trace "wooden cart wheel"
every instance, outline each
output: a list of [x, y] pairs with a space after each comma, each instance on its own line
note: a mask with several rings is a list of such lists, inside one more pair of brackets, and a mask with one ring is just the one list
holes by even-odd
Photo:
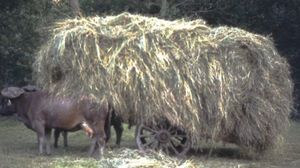
[[137, 125], [136, 130], [136, 142], [139, 149], [143, 151], [146, 151], [150, 149], [158, 151], [162, 151], [167, 154], [170, 155], [183, 156], [189, 151], [191, 143], [189, 138], [185, 132], [181, 129], [172, 126], [166, 122], [155, 126], [148, 126], [143, 124]]

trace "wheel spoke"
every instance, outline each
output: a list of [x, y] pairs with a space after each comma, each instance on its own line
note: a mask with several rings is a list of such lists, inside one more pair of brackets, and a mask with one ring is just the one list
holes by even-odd
[[156, 125], [156, 127], [158, 130], [165, 129], [166, 129], [166, 125], [164, 123], [160, 123]]
[[171, 135], [173, 131], [174, 132], [175, 131], [171, 125], [169, 125], [168, 131], [169, 131]]
[[152, 137], [156, 134], [144, 134], [139, 136], [141, 137], [139, 138], [147, 138]]
[[176, 136], [172, 136], [175, 138], [179, 141], [181, 142], [187, 139], [189, 137], [186, 135], [182, 135], [184, 134], [179, 135], [177, 134]]
[[171, 130], [170, 133], [172, 136], [177, 136], [176, 131], [175, 130]]
[[173, 137], [180, 142], [184, 139], [179, 138], [181, 137], [175, 136]]
[[175, 144], [181, 144], [181, 141], [174, 137], [170, 137], [172, 138], [170, 140]]
[[163, 145], [163, 150], [168, 156], [169, 154], [169, 150], [167, 146], [165, 145]]
[[151, 128], [144, 125], [142, 128], [142, 130], [146, 130], [152, 133], [157, 133], [157, 131]]
[[162, 124], [163, 128], [164, 129], [168, 130], [168, 123], [164, 123]]
[[[188, 141], [185, 141], [183, 144], [182, 141], [178, 141], [178, 139], [173, 140], [175, 139], [173, 139], [171, 140], [175, 147], [179, 147], [179, 146], [183, 148], [186, 148], [188, 144]], [[175, 140], [176, 142], [177, 143], [174, 142]]]
[[186, 147], [186, 144], [179, 143], [175, 145], [177, 146], [175, 147], [181, 146], [182, 147]]
[[183, 134], [177, 134], [177, 137], [186, 138], [187, 138], [187, 135]]
[[153, 149], [157, 151], [158, 150], [159, 142], [156, 140], [155, 140], [152, 146]]
[[160, 130], [163, 129], [161, 124], [158, 124], [155, 126], [156, 130]]
[[175, 148], [173, 143], [172, 142], [171, 140], [170, 144], [170, 148], [174, 151], [176, 155], [179, 155], [179, 153], [176, 148]]
[[157, 142], [157, 146], [156, 150], [159, 151], [161, 148], [161, 146], [159, 142]]
[[154, 143], [154, 139], [152, 138], [150, 138], [149, 141], [143, 144], [141, 144], [145, 147], [152, 147], [150, 146]]

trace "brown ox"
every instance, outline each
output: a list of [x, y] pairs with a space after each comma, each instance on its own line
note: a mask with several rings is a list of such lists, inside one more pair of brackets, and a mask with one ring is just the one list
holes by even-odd
[[16, 112], [19, 119], [29, 128], [37, 133], [40, 154], [44, 153], [44, 146], [46, 146], [46, 154], [50, 154], [50, 143], [51, 129], [56, 128], [61, 130], [72, 131], [83, 129], [88, 136], [92, 138], [92, 142], [89, 151], [89, 155], [92, 156], [98, 147], [99, 153], [99, 157], [103, 156], [103, 152], [105, 145], [106, 134], [105, 131], [109, 125], [109, 107], [107, 101], [102, 101], [100, 105], [98, 105], [93, 101], [87, 97], [83, 97], [78, 100], [66, 98], [61, 98], [55, 97], [44, 91], [26, 92], [21, 88], [15, 87], [9, 87], [1, 90], [1, 95], [6, 98], [10, 99], [13, 110], [12, 111]]

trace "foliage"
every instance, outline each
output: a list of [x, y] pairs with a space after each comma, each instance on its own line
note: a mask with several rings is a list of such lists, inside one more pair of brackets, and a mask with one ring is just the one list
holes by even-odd
[[1, 79], [0, 84], [6, 83], [7, 84], [16, 82], [21, 84], [23, 80], [28, 81], [30, 78], [30, 65], [32, 61], [32, 54], [34, 50], [33, 46], [38, 45], [39, 39], [38, 33], [35, 29], [37, 22], [38, 18], [34, 15], [31, 14], [31, 12], [36, 12], [36, 6], [30, 6], [25, 4], [27, 3], [22, 4], [18, 3], [18, 5], [13, 6], [9, 6], [0, 11], [0, 17], [2, 26], [0, 28], [0, 55], [1, 53], [0, 61], [2, 64], [0, 70]]
[[0, 33], [0, 79], [0, 88], [4, 85], [23, 85], [31, 82], [31, 66], [34, 54], [40, 44], [47, 36], [47, 32], [45, 28], [53, 21], [68, 16], [68, 7], [66, 11], [66, 5], [55, 6], [50, 2], [46, 0], [41, 1], [39, 0], [29, 0], [27, 1], [6, 1], [1, 3], [0, 18], [1, 22]]
[[[126, 11], [133, 13], [139, 13], [171, 19], [186, 17], [187, 18], [196, 18], [203, 17], [209, 24], [216, 25], [229, 25], [243, 28], [249, 31], [272, 36], [280, 53], [287, 57], [292, 66], [292, 75], [295, 82], [295, 97], [298, 101], [300, 92], [300, 74], [298, 66], [300, 62], [300, 51], [299, 47], [300, 41], [300, 33], [298, 33], [300, 28], [300, 0], [279, 1], [267, 0], [168, 0], [166, 6], [163, 7], [163, 0], [80, 0], [82, 10], [85, 16], [111, 14], [117, 14], [121, 12]], [[31, 81], [31, 65], [34, 52], [40, 47], [40, 43], [46, 39], [48, 35], [47, 28], [53, 21], [64, 18], [71, 18], [73, 16], [69, 9], [67, 0], [15, 0], [11, 1], [1, 0], [0, 7], [0, 17], [1, 21], [0, 34], [0, 88], [4, 85], [22, 85]], [[166, 16], [160, 16], [162, 8], [166, 8]]]

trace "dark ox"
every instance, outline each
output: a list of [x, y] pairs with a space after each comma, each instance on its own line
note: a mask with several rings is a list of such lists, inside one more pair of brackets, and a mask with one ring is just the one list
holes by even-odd
[[[44, 153], [49, 154], [51, 153], [50, 148], [50, 143], [51, 129], [53, 128], [68, 131], [74, 131], [83, 129], [88, 136], [92, 139], [91, 145], [89, 151], [89, 155], [92, 156], [98, 148], [100, 158], [103, 154], [105, 144], [106, 135], [105, 131], [109, 126], [109, 106], [106, 101], [102, 101], [100, 105], [96, 103], [87, 97], [82, 97], [79, 99], [60, 98], [52, 96], [48, 93], [43, 91], [25, 92], [24, 89], [16, 87], [9, 87], [2, 90], [1, 94], [4, 98], [8, 98], [11, 102], [11, 111], [16, 112], [18, 118], [29, 128], [37, 133], [40, 154]], [[44, 151], [44, 146], [46, 147], [45, 152]]]
[[[122, 119], [120, 116], [116, 115], [115, 110], [114, 112], [113, 108], [109, 108], [111, 109], [111, 114], [110, 112], [111, 117], [110, 122], [108, 125], [113, 126], [116, 134], [116, 146], [118, 147], [120, 146], [122, 134], [124, 129], [122, 125], [123, 120]], [[68, 131], [60, 129], [55, 129], [54, 134], [54, 147], [57, 148], [58, 146], [58, 140], [61, 133], [62, 133], [63, 137], [63, 141], [64, 147], [66, 147], [68, 146], [67, 133]], [[104, 131], [106, 131], [106, 143], [110, 138], [110, 127]]]

